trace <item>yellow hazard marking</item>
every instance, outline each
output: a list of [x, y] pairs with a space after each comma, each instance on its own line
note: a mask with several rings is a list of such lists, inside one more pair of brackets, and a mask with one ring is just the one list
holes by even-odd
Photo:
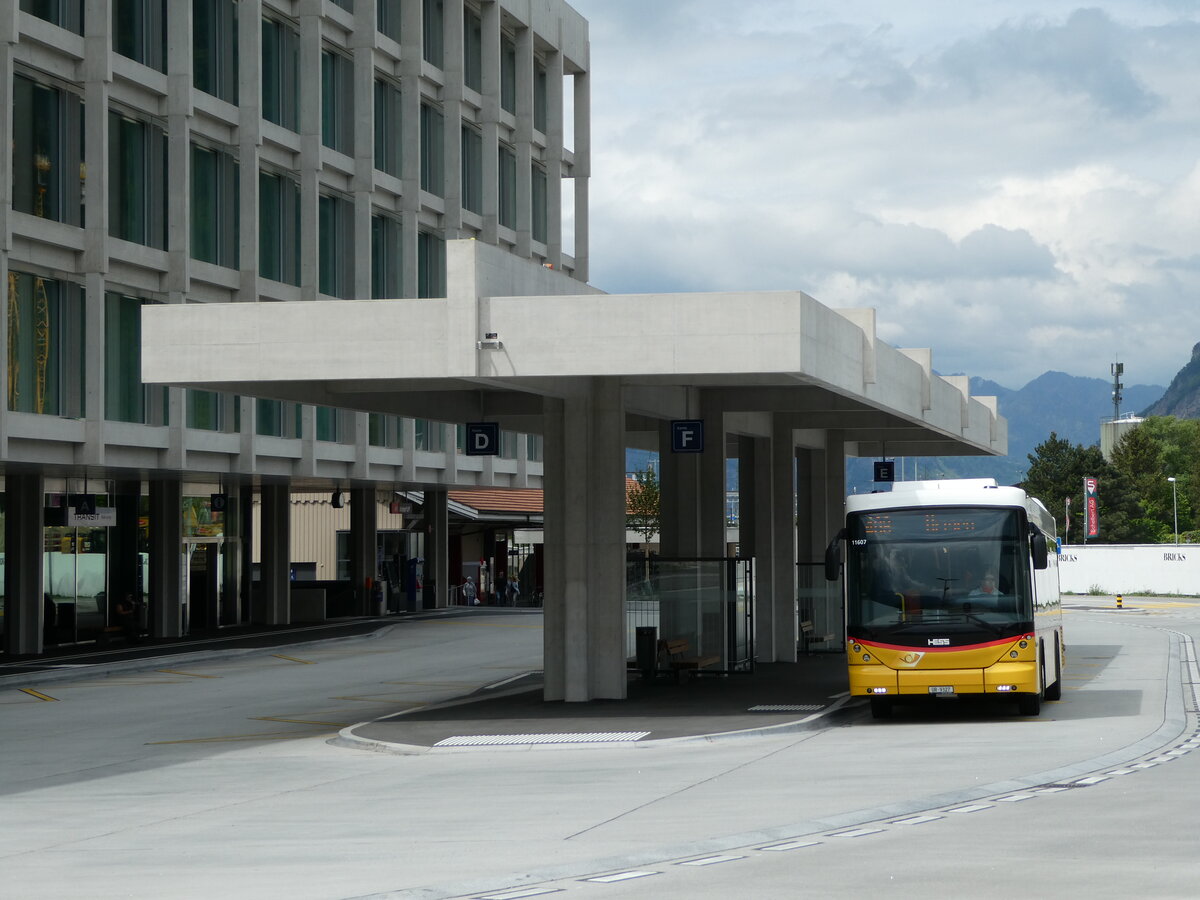
[[309, 725], [327, 727], [336, 727], [341, 728], [353, 723], [302, 720], [280, 717], [266, 716], [261, 717], [250, 717], [254, 720], [269, 721], [283, 723]]
[[53, 702], [58, 702], [58, 699], [47, 695], [33, 689], [25, 688], [20, 688], [19, 690], [42, 701]]
[[290, 656], [279, 654], [272, 654], [273, 657], [298, 663], [303, 664], [316, 664], [315, 661], [302, 659]]
[[417, 703], [398, 699], [394, 699], [392, 695], [368, 695], [366, 696], [341, 696], [331, 698], [337, 700], [345, 700], [359, 702], [372, 703], [378, 705], [386, 705], [390, 707], [397, 707], [412, 709], [418, 709], [429, 705], [423, 702]]
[[199, 678], [218, 679], [222, 677], [218, 675], [211, 675], [192, 673], [175, 670], [171, 670], [163, 669], [158, 671], [163, 673], [172, 674], [190, 677]]
[[290, 740], [317, 737], [318, 733], [310, 732], [289, 731], [291, 732], [273, 732], [242, 735], [236, 735], [166, 741], [146, 742], [145, 746], [204, 743], [237, 742], [264, 740]]

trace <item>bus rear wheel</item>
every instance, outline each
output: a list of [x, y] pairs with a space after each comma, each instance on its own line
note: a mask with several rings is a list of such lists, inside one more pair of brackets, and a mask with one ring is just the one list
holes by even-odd
[[891, 719], [893, 711], [893, 700], [889, 697], [870, 697], [870, 704], [871, 711], [873, 719]]

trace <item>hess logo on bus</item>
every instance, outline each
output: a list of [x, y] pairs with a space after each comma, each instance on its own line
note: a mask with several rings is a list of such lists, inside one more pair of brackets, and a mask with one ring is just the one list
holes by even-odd
[[926, 641], [928, 646], [950, 646], [950, 638], [930, 638]]

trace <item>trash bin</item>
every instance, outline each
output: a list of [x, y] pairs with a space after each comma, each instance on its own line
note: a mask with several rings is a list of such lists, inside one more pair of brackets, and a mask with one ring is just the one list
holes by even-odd
[[657, 666], [657, 628], [653, 626], [638, 626], [635, 630], [636, 661], [637, 666], [645, 680], [650, 680], [654, 678]]

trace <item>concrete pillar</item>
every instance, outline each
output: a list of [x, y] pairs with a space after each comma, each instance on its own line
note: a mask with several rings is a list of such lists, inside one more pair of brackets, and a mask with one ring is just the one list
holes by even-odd
[[5, 562], [4, 578], [5, 610], [4, 651], [11, 656], [39, 654], [43, 649], [43, 632], [45, 621], [43, 573], [43, 521], [44, 479], [39, 473], [15, 473], [10, 471], [5, 476], [5, 516], [4, 520]]
[[626, 662], [624, 599], [625, 496], [624, 491], [624, 416], [622, 390], [617, 379], [590, 379], [577, 398], [545, 401], [545, 488], [546, 582], [544, 630], [545, 700], [623, 699], [626, 695]]
[[723, 411], [705, 408], [702, 413], [705, 424], [705, 445], [703, 453], [699, 454], [699, 491], [696, 515], [698, 522], [698, 555], [704, 558], [722, 559], [727, 556], [725, 516], [727, 476], [726, 438]]
[[426, 490], [425, 495], [425, 511], [426, 521], [429, 526], [426, 533], [425, 564], [425, 577], [427, 582], [432, 578], [434, 589], [433, 604], [435, 608], [446, 608], [449, 604], [449, 588], [452, 582], [449, 569], [448, 498], [446, 490]]
[[264, 484], [260, 489], [261, 502], [260, 579], [259, 595], [255, 599], [254, 620], [257, 624], [278, 625], [290, 624], [290, 492], [288, 483], [278, 484]]
[[663, 422], [660, 428], [659, 444], [661, 465], [660, 486], [660, 555], [667, 558], [678, 557], [694, 557], [700, 555], [700, 538], [697, 502], [701, 489], [700, 460], [701, 454], [671, 452], [671, 435], [669, 422]]
[[791, 608], [790, 597], [780, 598], [775, 590], [776, 554], [781, 549], [776, 546], [773, 518], [776, 502], [771, 438], [741, 438], [739, 444], [739, 538], [741, 555], [753, 557], [755, 580], [755, 653], [759, 662], [775, 662], [779, 659], [776, 641], [778, 607], [782, 605], [789, 612]]
[[[809, 543], [808, 560], [818, 563], [823, 561], [824, 550], [831, 538], [845, 525], [845, 439], [842, 431], [829, 431], [826, 435], [825, 449], [820, 458], [819, 482], [814, 478], [814, 504], [819, 514], [813, 518], [813, 531]], [[820, 599], [814, 599], [813, 610], [814, 629], [817, 634], [833, 634], [837, 645], [841, 645], [844, 634], [844, 613], [839, 582], [825, 582], [819, 567], [812, 567], [815, 586], [814, 593]]]
[[149, 568], [150, 572], [149, 603], [149, 625], [152, 636], [156, 638], [180, 637], [183, 632], [182, 605], [183, 592], [182, 499], [182, 486], [180, 482], [156, 479], [149, 484], [150, 524]]
[[350, 565], [352, 586], [359, 600], [356, 611], [359, 615], [375, 615], [376, 611], [371, 605], [370, 593], [366, 588], [366, 581], [369, 577], [373, 582], [379, 579], [376, 556], [377, 534], [375, 492], [373, 488], [360, 488], [350, 490]]
[[[790, 420], [785, 416], [773, 415], [770, 464], [771, 472], [771, 508], [768, 527], [771, 531], [772, 551], [771, 566], [772, 600], [770, 614], [770, 654], [775, 661], [795, 661], [797, 657], [796, 607], [797, 587], [795, 504], [796, 491], [794, 475], [796, 460]], [[760, 653], [767, 652], [765, 646], [760, 646]]]
[[114, 486], [111, 504], [116, 510], [117, 524], [108, 531], [108, 595], [114, 599], [119, 599], [130, 593], [139, 598], [148, 586], [141, 583], [139, 545], [139, 511], [141, 495], [141, 481], [117, 481]]

